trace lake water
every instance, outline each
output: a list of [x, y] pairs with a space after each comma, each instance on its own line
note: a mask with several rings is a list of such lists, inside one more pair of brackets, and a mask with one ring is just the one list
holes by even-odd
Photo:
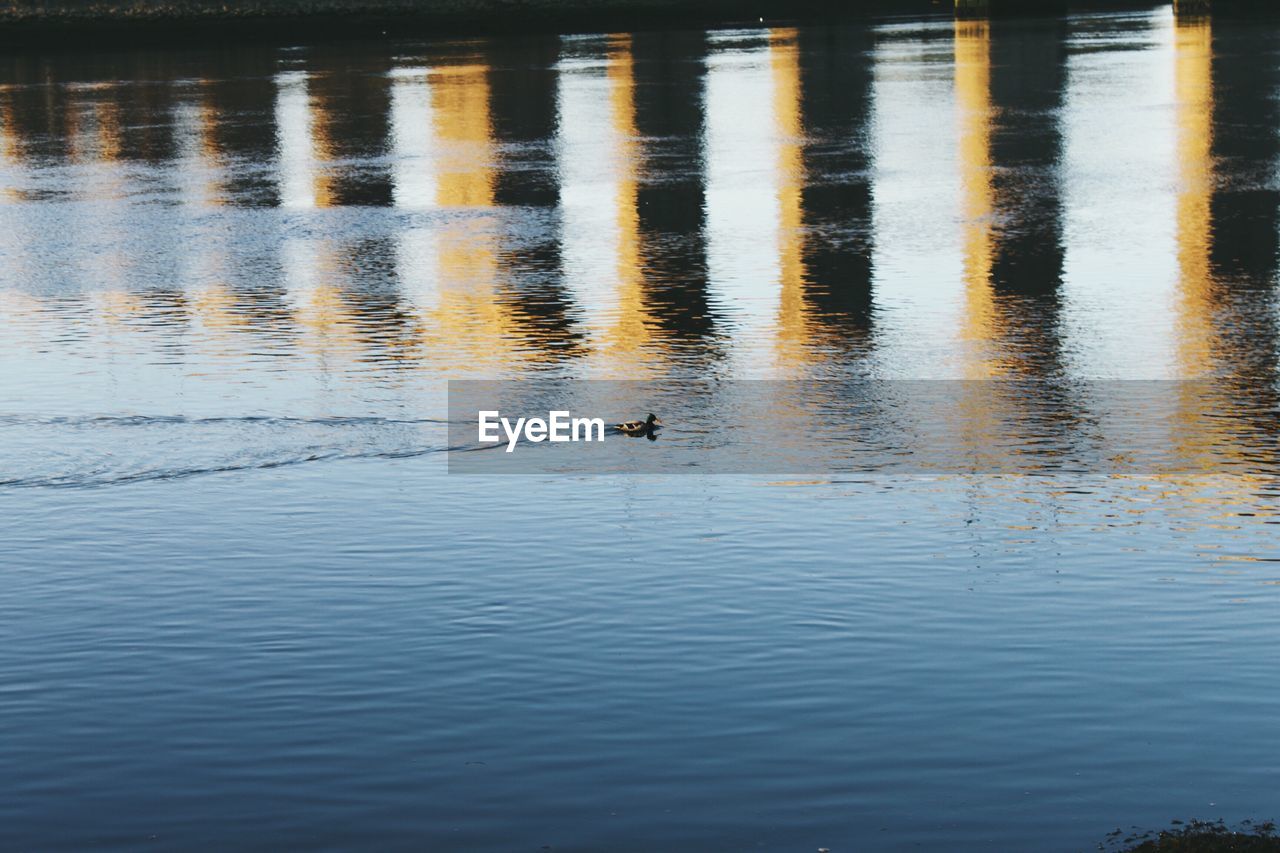
[[[404, 42], [5, 55], [0, 68], [0, 845], [8, 849], [765, 850], [1088, 850], [1118, 826], [1160, 827], [1177, 818], [1273, 818], [1280, 781], [1278, 378], [1280, 358], [1280, 24], [1178, 19], [1162, 8], [1038, 22], [871, 21], [847, 26]], [[1178, 458], [1231, 460], [1158, 476], [867, 471], [857, 475], [450, 474], [447, 379], [638, 379], [673, 392], [663, 417], [673, 440], [704, 403], [680, 397], [687, 380], [1010, 380], [1061, 389], [1081, 382], [1197, 379], [1216, 391], [1183, 398], [1167, 448]], [[1035, 401], [1028, 391], [965, 439], [970, 447], [998, 446]]]

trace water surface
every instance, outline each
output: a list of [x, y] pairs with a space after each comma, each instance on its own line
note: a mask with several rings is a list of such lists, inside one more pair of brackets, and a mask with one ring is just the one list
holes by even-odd
[[[0, 65], [0, 839], [11, 849], [365, 847], [450, 850], [1085, 850], [1114, 828], [1190, 817], [1271, 818], [1280, 777], [1275, 650], [1280, 591], [1275, 450], [1280, 242], [1280, 28], [1271, 23], [1176, 19], [1167, 8], [1036, 22], [887, 21], [840, 27], [96, 53], [10, 54]], [[700, 380], [1013, 380], [1061, 390], [1100, 380], [1198, 380], [1215, 392], [1188, 398], [1169, 452], [1192, 460], [1244, 429], [1254, 439], [1224, 466], [1159, 477], [942, 475], [469, 477], [446, 473], [448, 378]], [[1013, 395], [966, 442], [995, 445], [1041, 401]]]

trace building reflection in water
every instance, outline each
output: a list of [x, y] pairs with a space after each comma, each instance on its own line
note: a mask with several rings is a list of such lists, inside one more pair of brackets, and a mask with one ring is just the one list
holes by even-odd
[[[488, 74], [491, 93], [493, 139], [499, 160], [494, 187], [494, 201], [503, 212], [498, 237], [500, 299], [504, 300], [528, 357], [547, 365], [578, 360], [583, 354], [584, 334], [577, 324], [576, 307], [565, 284], [561, 248], [563, 233], [556, 143], [558, 76], [561, 40], [556, 36], [539, 35], [508, 39], [491, 46], [488, 55], [492, 58]], [[518, 217], [523, 225], [511, 224]]]
[[[313, 75], [302, 67], [300, 58], [288, 57], [284, 63], [286, 68], [274, 77], [277, 89], [274, 118], [277, 136], [276, 154], [278, 197], [282, 208], [302, 211], [332, 206], [334, 197], [330, 180], [324, 169], [331, 155], [322, 132], [324, 106], [312, 95]], [[328, 371], [331, 354], [356, 348], [350, 322], [340, 297], [335, 272], [338, 266], [337, 250], [327, 235], [301, 236], [286, 233], [279, 242], [279, 267], [290, 313], [302, 332], [300, 339], [302, 349], [319, 359], [320, 369]]]
[[[721, 39], [712, 55], [708, 84], [708, 220], [712, 286], [732, 336], [731, 356], [734, 369], [748, 375], [846, 378], [863, 370], [872, 317], [870, 150], [870, 34], [865, 30], [835, 29], [812, 32], [776, 27], [756, 43], [740, 36]], [[765, 386], [780, 393], [773, 400], [735, 401], [734, 406], [752, 406], [762, 420], [785, 422], [807, 417], [846, 422], [850, 417], [846, 407], [862, 403], [824, 394], [818, 399], [790, 395], [786, 386]], [[753, 121], [742, 121], [747, 112], [758, 117]]]
[[224, 192], [220, 182], [226, 166], [220, 146], [214, 136], [217, 120], [215, 109], [209, 101], [204, 81], [195, 81], [189, 88], [187, 97], [176, 102], [172, 108], [172, 121], [174, 145], [174, 164], [178, 184], [177, 188], [182, 204], [194, 207], [218, 206], [224, 202]]
[[307, 59], [312, 71], [313, 128], [318, 140], [316, 147], [329, 155], [323, 171], [328, 190], [328, 205], [342, 210], [319, 217], [332, 257], [330, 277], [342, 321], [355, 344], [351, 354], [359, 371], [392, 367], [411, 361], [417, 356], [418, 323], [403, 301], [396, 258], [396, 241], [394, 235], [344, 224], [352, 213], [389, 208], [394, 197], [393, 172], [388, 156], [394, 133], [391, 110], [392, 58], [376, 53], [352, 52], [350, 45], [336, 44], [317, 49]]
[[[782, 250], [799, 237], [794, 209], [791, 233], [782, 234], [787, 183], [795, 181], [796, 164], [787, 162], [798, 142], [795, 97], [794, 43], [786, 41], [787, 31], [772, 34], [758, 31], [745, 34], [734, 32], [713, 35], [713, 50], [707, 61], [705, 106], [706, 210], [706, 250], [711, 289], [717, 305], [732, 328], [733, 344], [730, 353], [734, 370], [749, 375], [769, 375], [777, 348], [774, 342], [781, 306]], [[779, 166], [793, 173], [780, 181]], [[777, 111], [780, 107], [788, 112], [781, 122]]]
[[1177, 105], [1177, 142], [1178, 184], [1176, 231], [1178, 268], [1178, 341], [1179, 374], [1185, 377], [1204, 377], [1212, 372], [1212, 331], [1213, 299], [1209, 259], [1212, 236], [1211, 203], [1213, 176], [1212, 161], [1212, 32], [1207, 19], [1177, 22], [1175, 36], [1175, 94]]
[[[388, 71], [391, 81], [389, 143], [390, 150], [393, 204], [397, 209], [412, 212], [414, 217], [396, 232], [393, 250], [396, 276], [406, 313], [414, 317], [419, 339], [425, 333], [421, 318], [425, 309], [435, 304], [436, 261], [433, 229], [419, 221], [419, 212], [437, 208], [440, 191], [437, 181], [437, 152], [432, 88], [427, 81], [431, 70], [424, 65], [406, 65]], [[416, 351], [413, 346], [405, 348], [408, 354]]]
[[757, 41], [741, 33], [718, 37], [708, 64], [707, 99], [708, 246], [713, 292], [732, 329], [734, 362], [740, 370], [766, 372], [820, 364], [840, 375], [855, 369], [868, 341], [872, 314], [872, 195], [870, 187], [870, 34], [865, 30], [838, 29], [810, 31], [785, 28], [771, 30]]
[[310, 49], [306, 55], [308, 104], [311, 111], [309, 125], [313, 141], [312, 149], [320, 163], [316, 195], [317, 207], [388, 206], [392, 199], [390, 171], [385, 157], [389, 135], [390, 80], [387, 75], [392, 60], [375, 54], [353, 53], [348, 46], [336, 44]]
[[431, 91], [427, 81], [429, 69], [421, 66], [407, 66], [391, 70], [390, 125], [390, 149], [393, 203], [395, 207], [404, 210], [428, 209], [435, 206], [437, 195], [433, 125]]
[[[11, 87], [0, 87], [0, 206], [18, 206], [27, 199], [26, 187], [30, 179], [24, 161], [21, 133], [16, 121], [17, 111]], [[29, 218], [15, 215], [11, 211], [6, 220], [8, 227], [0, 228], [0, 255], [3, 259], [3, 276], [12, 281], [28, 281], [32, 275], [30, 253], [40, 245], [39, 232], [32, 227]], [[28, 317], [36, 301], [15, 287], [0, 288], [1, 313], [14, 317]]]
[[[427, 148], [415, 153], [418, 160], [406, 184], [396, 189], [398, 197], [415, 199], [415, 205], [432, 209], [431, 225], [416, 225], [398, 238], [396, 271], [409, 282], [419, 339], [417, 349], [432, 356], [434, 369], [501, 371], [540, 354], [522, 345], [508, 300], [501, 294], [500, 257], [500, 219], [497, 208], [497, 176], [499, 153], [493, 134], [490, 69], [475, 52], [464, 52], [398, 81], [400, 110], [394, 130], [398, 145], [418, 138]], [[429, 120], [426, 133], [398, 121]]]
[[301, 70], [287, 70], [276, 76], [278, 91], [275, 109], [275, 121], [278, 137], [277, 145], [279, 198], [281, 205], [287, 208], [312, 208], [318, 205], [317, 179], [319, 152], [314, 150], [311, 107], [308, 89], [308, 74]]
[[[1177, 229], [1178, 274], [1178, 349], [1180, 374], [1209, 380], [1186, 389], [1172, 442], [1190, 469], [1206, 473], [1263, 471], [1274, 466], [1278, 403], [1274, 377], [1280, 354], [1280, 329], [1275, 290], [1280, 252], [1280, 195], [1257, 171], [1280, 162], [1280, 144], [1274, 133], [1256, 128], [1273, 127], [1280, 116], [1274, 94], [1280, 86], [1277, 68], [1256, 62], [1266, 39], [1239, 21], [1213, 22], [1206, 18], [1178, 18], [1174, 32], [1179, 178]], [[1250, 504], [1250, 491], [1270, 481], [1270, 476], [1233, 482], [1239, 504]]]
[[241, 332], [252, 332], [255, 351], [276, 353], [291, 351], [296, 331], [277, 248], [266, 244], [252, 222], [227, 210], [269, 208], [279, 205], [277, 107], [281, 96], [275, 51], [260, 47], [210, 59], [201, 68], [208, 77], [191, 77], [175, 82], [172, 90], [173, 186], [183, 214], [151, 242], [165, 241], [166, 251], [182, 257], [181, 280], [204, 340], [226, 358], [242, 348]]
[[1244, 20], [1227, 19], [1213, 25], [1213, 102], [1212, 161], [1217, 175], [1210, 203], [1212, 238], [1208, 260], [1218, 298], [1220, 369], [1242, 380], [1274, 375], [1280, 354], [1276, 295], [1277, 267], [1280, 262], [1280, 192], [1275, 183], [1276, 166], [1280, 161], [1280, 138], [1274, 130], [1280, 125], [1280, 69], [1275, 62], [1259, 62], [1259, 57], [1275, 55], [1273, 37]]
[[874, 310], [872, 285], [874, 239], [871, 134], [873, 119], [872, 84], [872, 33], [858, 28], [798, 30], [799, 116], [803, 126], [802, 173], [797, 175], [803, 284], [800, 294], [806, 320], [803, 335], [811, 354], [816, 348], [841, 365], [866, 356], [870, 347]]
[[211, 75], [201, 81], [201, 95], [208, 114], [208, 136], [221, 159], [222, 177], [220, 189], [226, 203], [244, 207], [273, 207], [281, 204], [280, 191], [274, 166], [279, 138], [276, 123], [276, 104], [279, 93], [277, 75], [280, 71], [279, 54], [268, 47], [247, 47], [219, 59]]
[[788, 28], [772, 30], [769, 35], [770, 70], [773, 78], [772, 104], [776, 138], [776, 156], [778, 311], [775, 319], [778, 356], [784, 363], [804, 359], [809, 320], [805, 296], [805, 262], [802, 254], [805, 241], [802, 192], [806, 177], [803, 158], [805, 128], [801, 111], [802, 85], [800, 64], [797, 46], [798, 30]]
[[1081, 428], [1085, 415], [1069, 384], [1062, 384], [1060, 319], [1064, 256], [1060, 171], [1062, 154], [1060, 117], [1065, 81], [1065, 33], [1060, 23], [955, 22], [955, 83], [958, 119], [958, 166], [960, 170], [964, 295], [962, 339], [967, 344], [966, 379], [1020, 380], [1003, 393], [987, 383], [965, 384], [958, 400], [956, 433], [978, 472], [988, 463], [984, 456], [1009, 443], [1038, 445], [1046, 468], [1085, 440]]
[[[1271, 430], [1277, 341], [1278, 198], [1269, 174], [1277, 161], [1277, 71], [1262, 34], [1233, 22], [1150, 16], [1086, 24], [989, 22], [521, 38], [406, 47], [396, 56], [358, 46], [157, 54], [151, 64], [99, 57], [6, 58], [0, 73], [0, 166], [8, 227], [1, 238], [11, 306], [46, 306], [80, 337], [109, 333], [109, 345], [192, 365], [212, 353], [250, 366], [263, 353], [305, 355], [333, 370], [369, 373], [406, 365], [438, 376], [556, 370], [571, 376], [726, 375], [850, 377], [878, 373], [948, 374], [957, 363], [966, 377], [1060, 381], [1098, 337], [1081, 302], [1101, 292], [1065, 283], [1066, 249], [1099, 255], [1081, 216], [1096, 201], [1117, 218], [1131, 209], [1090, 182], [1090, 157], [1063, 154], [1101, 90], [1093, 56], [1113, 50], [1079, 27], [1104, 27], [1164, 48], [1128, 72], [1157, 90], [1172, 77], [1177, 110], [1142, 131], [1167, 143], [1177, 181], [1142, 202], [1167, 208], [1169, 226], [1137, 254], [1169, 265], [1143, 271], [1147, 295], [1172, 296], [1145, 324], [1175, 355], [1177, 374], [1223, 379], [1212, 407], [1241, 414], [1212, 428], [1189, 418], [1205, 401], [1185, 400], [1182, 444], [1205, 454], [1237, 432]], [[975, 445], [1011, 428], [1065, 435], [1085, 404], [1061, 390], [1057, 421], [1014, 395], [998, 407], [975, 406]], [[1133, 293], [1116, 285], [1108, 314], [1135, 310]], [[952, 129], [935, 121], [938, 107], [957, 114]], [[1105, 77], [1112, 90], [1132, 81]]]
[[1064, 260], [1061, 190], [1058, 172], [1062, 145], [1059, 118], [1065, 86], [1065, 34], [1062, 23], [1020, 24], [1016, 32], [1004, 32], [1005, 22], [959, 21], [955, 22], [956, 94], [960, 116], [959, 151], [963, 199], [966, 312], [964, 337], [975, 347], [970, 361], [974, 376], [1051, 376], [1060, 372], [1060, 295]]
[[565, 41], [561, 63], [558, 143], [563, 225], [565, 274], [593, 345], [586, 370], [602, 375], [631, 376], [670, 371], [699, 373], [720, 358], [713, 307], [708, 294], [706, 196], [702, 149], [704, 105], [702, 82], [707, 45], [701, 34], [649, 33]]
[[431, 90], [431, 114], [436, 156], [436, 207], [445, 214], [428, 235], [433, 244], [434, 279], [429, 301], [422, 305], [424, 346], [427, 351], [453, 352], [458, 361], [454, 368], [470, 364], [500, 370], [508, 360], [515, 360], [511, 323], [496, 292], [497, 278], [496, 222], [492, 214], [495, 203], [495, 160], [490, 121], [490, 91], [487, 66], [470, 56], [457, 64], [434, 67], [428, 79]]
[[566, 39], [559, 67], [557, 146], [562, 224], [562, 252], [566, 285], [578, 307], [588, 338], [587, 374], [637, 378], [662, 367], [662, 353], [654, 348], [653, 325], [642, 287], [644, 272], [640, 257], [638, 189], [641, 144], [636, 126], [634, 57], [630, 35], [617, 35], [596, 39]]
[[636, 133], [645, 141], [639, 150], [637, 201], [640, 267], [644, 270], [642, 287], [654, 329], [682, 370], [697, 372], [708, 368], [722, 356], [715, 308], [710, 300], [707, 253], [708, 199], [703, 146], [711, 100], [704, 87], [708, 49], [705, 33], [645, 32], [632, 35], [631, 50]]
[[9, 90], [0, 89], [0, 171], [0, 202], [9, 203], [20, 202], [25, 198], [21, 188], [25, 182], [22, 165], [22, 153], [20, 149], [20, 136], [15, 125], [15, 110]]
[[989, 22], [984, 21], [957, 21], [955, 25], [955, 86], [960, 125], [957, 149], [961, 173], [963, 238], [963, 271], [965, 298], [963, 338], [974, 346], [966, 361], [972, 378], [985, 378], [997, 371], [988, 347], [995, 325], [995, 300], [991, 274], [993, 266], [995, 205], [990, 142], [992, 115], [990, 84], [991, 67]]

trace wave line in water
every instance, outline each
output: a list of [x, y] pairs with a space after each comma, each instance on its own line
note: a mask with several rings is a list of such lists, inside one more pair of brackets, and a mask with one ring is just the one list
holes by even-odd
[[0, 415], [0, 490], [93, 488], [227, 473], [269, 470], [317, 462], [375, 458], [407, 459], [455, 449], [446, 442], [447, 421], [425, 418], [392, 418], [365, 416], [285, 417], [258, 416], [112, 415], [74, 416]]

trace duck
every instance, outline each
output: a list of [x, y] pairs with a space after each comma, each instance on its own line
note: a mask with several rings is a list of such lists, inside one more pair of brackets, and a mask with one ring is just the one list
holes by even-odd
[[615, 425], [616, 430], [627, 435], [638, 436], [652, 433], [654, 429], [661, 426], [661, 421], [651, 412], [645, 421], [631, 421], [620, 423]]

